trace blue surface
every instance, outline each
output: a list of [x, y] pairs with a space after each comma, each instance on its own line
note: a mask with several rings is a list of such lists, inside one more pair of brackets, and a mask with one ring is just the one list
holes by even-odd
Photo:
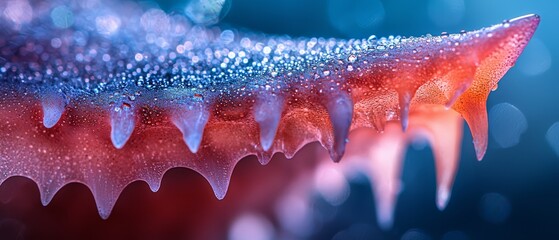
[[[557, 58], [559, 54], [559, 34], [557, 30], [559, 2], [551, 1], [491, 1], [475, 0], [471, 1], [449, 0], [411, 1], [402, 0], [388, 1], [342, 1], [345, 5], [340, 8], [338, 0], [287, 0], [283, 1], [261, 0], [233, 0], [230, 11], [221, 22], [262, 32], [300, 36], [351, 37], [363, 37], [373, 34], [380, 36], [394, 35], [413, 36], [429, 33], [457, 32], [463, 29], [470, 30], [498, 23], [503, 20], [531, 13], [540, 14], [542, 21], [534, 37], [517, 63], [500, 82], [498, 90], [489, 95], [488, 110], [500, 103], [507, 102], [518, 108], [527, 119], [527, 130], [520, 137], [518, 145], [502, 149], [491, 136], [487, 154], [481, 163], [476, 160], [470, 134], [466, 128], [463, 144], [461, 162], [452, 197], [446, 210], [440, 213], [435, 207], [435, 173], [430, 149], [417, 150], [410, 148], [407, 155], [403, 172], [404, 189], [397, 204], [394, 229], [385, 233], [377, 229], [374, 217], [373, 199], [367, 183], [354, 183], [349, 200], [335, 211], [335, 218], [321, 223], [313, 237], [317, 239], [328, 239], [337, 234], [336, 239], [342, 239], [355, 233], [365, 238], [411, 239], [551, 239], [559, 237], [559, 169], [559, 159], [547, 141], [545, 135], [551, 125], [559, 119], [559, 109], [556, 104], [559, 99], [557, 94], [559, 70]], [[317, 199], [316, 207], [327, 211], [331, 207]], [[364, 24], [350, 24], [364, 20]], [[333, 4], [339, 11], [331, 10]], [[379, 4], [384, 10], [378, 10]]]

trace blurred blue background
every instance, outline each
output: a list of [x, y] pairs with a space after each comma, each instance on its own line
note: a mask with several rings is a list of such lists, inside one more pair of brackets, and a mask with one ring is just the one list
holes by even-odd
[[[559, 153], [559, 126], [549, 129], [559, 119], [558, 90], [559, 24], [559, 2], [515, 0], [502, 1], [470, 0], [391, 0], [227, 0], [221, 13], [220, 24], [273, 34], [296, 36], [355, 38], [365, 38], [373, 34], [380, 36], [396, 35], [411, 36], [476, 29], [498, 23], [504, 20], [531, 13], [539, 14], [542, 20], [539, 28], [514, 68], [501, 80], [498, 90], [491, 94], [487, 106], [490, 113], [490, 145], [484, 160], [480, 162], [476, 160], [469, 130], [465, 130], [461, 160], [451, 199], [446, 210], [440, 213], [435, 207], [435, 175], [431, 149], [422, 146], [410, 147], [404, 164], [403, 177], [404, 189], [399, 198], [396, 210], [394, 228], [389, 231], [378, 230], [374, 214], [373, 198], [367, 181], [353, 183], [349, 199], [342, 206], [334, 207], [317, 198], [313, 207], [323, 213], [315, 217], [316, 226], [309, 238], [315, 239], [546, 239], [559, 239], [559, 159], [554, 149]], [[188, 1], [160, 0], [161, 7], [170, 12], [183, 12]]]

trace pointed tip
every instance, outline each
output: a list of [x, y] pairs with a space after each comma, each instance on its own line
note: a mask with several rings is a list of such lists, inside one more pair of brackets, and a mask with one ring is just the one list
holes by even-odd
[[[481, 122], [477, 123], [467, 122], [470, 127], [473, 137], [473, 142], [476, 154], [477, 160], [480, 161], [483, 159], [487, 149], [488, 142], [487, 117], [485, 112], [485, 122], [483, 123]], [[478, 124], [480, 125], [475, 125]]]
[[53, 179], [51, 175], [45, 174], [35, 179], [35, 181], [39, 190], [40, 199], [43, 206], [47, 206], [52, 201], [54, 197], [57, 193], [67, 182], [66, 183], [63, 179], [57, 178]]
[[436, 172], [437, 191], [436, 202], [437, 208], [442, 211], [445, 208], [449, 201], [458, 166], [459, 165], [461, 141], [463, 132], [463, 121], [461, 117], [457, 112], [450, 110], [443, 110], [438, 112], [432, 112], [428, 117], [421, 119], [423, 129], [422, 134], [430, 143], [434, 157]]
[[149, 184], [149, 186], [150, 190], [154, 193], [158, 192], [159, 188], [160, 190], [160, 186], [159, 184], [155, 185], [153, 185]]
[[478, 161], [482, 161], [484, 157], [486, 152], [487, 146], [483, 146], [477, 147], [476, 145], [476, 157]]
[[394, 216], [394, 212], [398, 194], [400, 190], [396, 185], [400, 185], [398, 184], [392, 185], [387, 188], [387, 182], [381, 182], [389, 179], [375, 179], [379, 182], [375, 182], [373, 190], [375, 195], [376, 207], [376, 217], [380, 228], [384, 230], [389, 230], [392, 228]]
[[52, 200], [55, 194], [50, 191], [45, 190], [47, 189], [47, 188], [38, 184], [37, 184], [39, 188], [39, 191], [41, 203], [43, 206], [47, 206]]
[[112, 209], [107, 209], [109, 210], [101, 208], [98, 207], [98, 211], [99, 215], [101, 218], [101, 219], [106, 220], [108, 219], [111, 213]]
[[187, 135], [183, 135], [183, 139], [191, 152], [193, 153], [197, 153], [201, 144], [202, 138], [202, 134], [200, 133], [191, 133]]
[[332, 125], [333, 129], [333, 144], [329, 150], [331, 158], [335, 162], [339, 162], [343, 156], [345, 152], [345, 148], [347, 143], [353, 115], [353, 103], [349, 96], [342, 94], [333, 98], [334, 99], [329, 99], [326, 105]]
[[210, 184], [214, 193], [214, 194], [218, 200], [223, 200], [225, 197], [227, 193], [229, 183], [229, 179], [217, 179], [216, 181], [210, 180]]
[[406, 132], [408, 127], [408, 119], [407, 115], [408, 117], [407, 112], [405, 116], [404, 114], [401, 121], [401, 127], [403, 132]]
[[266, 165], [270, 162], [272, 157], [273, 157], [273, 155], [269, 153], [264, 152], [262, 153], [258, 156], [258, 161], [259, 161], [261, 165]]
[[261, 144], [264, 151], [266, 151], [270, 150], [271, 147], [273, 142], [273, 136], [272, 138], [265, 136], [263, 135], [265, 134], [261, 134]]
[[101, 193], [94, 193], [94, 199], [97, 206], [97, 208], [99, 215], [103, 220], [107, 220], [111, 214], [112, 211], [116, 203], [118, 196], [115, 197], [111, 196], [101, 196]]
[[144, 180], [147, 184], [151, 191], [155, 193], [156, 192], [160, 189], [161, 183], [161, 181], [160, 180], [152, 179], [147, 179], [149, 180]]
[[209, 113], [203, 106], [199, 105], [189, 106], [185, 108], [178, 110], [173, 118], [173, 122], [181, 132], [183, 135], [183, 139], [186, 144], [192, 153], [197, 153], [201, 145], [204, 129], [209, 119]]
[[119, 149], [123, 148], [126, 143], [129, 139], [134, 129], [135, 125], [134, 112], [131, 106], [127, 104], [123, 104], [120, 106], [118, 106], [112, 109], [111, 114], [111, 140], [115, 148]]
[[535, 14], [529, 14], [522, 16], [508, 20], [508, 23], [512, 25], [517, 26], [526, 27], [533, 30], [539, 25], [541, 18], [539, 15]]
[[330, 150], [329, 153], [330, 157], [333, 162], [338, 163], [340, 162], [342, 157], [345, 152], [338, 153], [338, 152], [334, 150]]
[[443, 187], [439, 187], [437, 191], [437, 198], [436, 202], [437, 208], [441, 211], [443, 211], [446, 207], [449, 201], [451, 195], [449, 189]]
[[399, 101], [400, 115], [400, 119], [402, 130], [403, 131], [405, 132], [407, 130], [409, 122], [409, 108], [412, 97], [413, 99], [413, 94], [412, 94], [408, 92], [403, 92], [405, 93], [399, 93]]
[[379, 212], [376, 217], [379, 227], [380, 228], [385, 231], [391, 230], [393, 225], [393, 213], [391, 212]]
[[47, 197], [41, 196], [41, 204], [45, 207], [52, 201], [52, 197]]
[[394, 211], [397, 201], [398, 196], [401, 190], [401, 182], [400, 177], [402, 169], [402, 164], [407, 144], [405, 136], [401, 131], [400, 127], [395, 124], [386, 125], [386, 132], [378, 137], [374, 143], [368, 147], [366, 151], [367, 157], [365, 162], [366, 166], [367, 174], [370, 180], [375, 200], [376, 214], [377, 221], [380, 227], [385, 230], [389, 230], [392, 226], [394, 217]]
[[42, 99], [43, 119], [43, 125], [47, 128], [52, 128], [57, 124], [61, 117], [65, 109], [66, 104], [65, 100], [61, 95], [57, 94], [52, 94]]
[[43, 206], [47, 206], [51, 202], [58, 191], [60, 189], [47, 189], [46, 187], [42, 186], [40, 186], [40, 195], [41, 203]]
[[194, 168], [194, 170], [204, 177], [209, 184], [214, 194], [218, 200], [223, 200], [227, 193], [231, 178], [232, 173], [236, 164], [238, 160], [222, 164], [224, 163], [212, 162], [207, 162], [207, 164], [201, 166], [201, 168]]
[[100, 217], [104, 220], [107, 220], [111, 214], [112, 211], [116, 202], [116, 199], [102, 198], [102, 200], [98, 194], [94, 194], [94, 199], [97, 206], [98, 213]]
[[461, 99], [460, 104], [456, 103], [453, 107], [457, 112], [461, 114], [466, 121], [468, 126], [469, 126], [472, 137], [477, 159], [479, 160], [483, 159], [487, 149], [488, 141], [488, 119], [487, 112], [485, 104], [486, 99], [476, 99], [469, 96], [465, 96], [463, 95], [459, 98]]

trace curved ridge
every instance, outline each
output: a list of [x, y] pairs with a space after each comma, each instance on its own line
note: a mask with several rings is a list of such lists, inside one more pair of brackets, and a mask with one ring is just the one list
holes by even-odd
[[[367, 40], [307, 39], [294, 40], [286, 38], [236, 34], [228, 30], [217, 33], [210, 30], [191, 29], [206, 37], [201, 41], [166, 36], [169, 44], [178, 45], [175, 50], [145, 42], [133, 42], [132, 50], [151, 49], [141, 53], [133, 51], [118, 52], [122, 44], [113, 38], [93, 35], [92, 39], [109, 45], [101, 48], [94, 40], [91, 45], [77, 46], [69, 40], [61, 39], [63, 52], [39, 39], [31, 37], [1, 48], [21, 50], [30, 43], [44, 46], [46, 52], [51, 54], [49, 59], [35, 58], [40, 54], [32, 51], [24, 58], [16, 54], [2, 56], [0, 76], [0, 158], [0, 182], [11, 176], [25, 176], [35, 181], [39, 187], [43, 204], [48, 204], [56, 192], [69, 182], [83, 182], [94, 195], [101, 217], [107, 218], [122, 189], [132, 182], [145, 179], [152, 190], [157, 189], [160, 178], [168, 169], [179, 167], [192, 169], [201, 174], [211, 185], [217, 198], [221, 199], [225, 196], [234, 167], [245, 156], [257, 154], [265, 164], [274, 152], [283, 152], [288, 158], [309, 142], [318, 141], [329, 150], [334, 161], [342, 158], [350, 129], [373, 127], [382, 132], [388, 122], [400, 122], [403, 129], [408, 127], [408, 114], [428, 114], [422, 107], [428, 105], [448, 106], [462, 115], [471, 129], [478, 159], [482, 158], [487, 147], [487, 117], [485, 102], [490, 91], [513, 64], [539, 24], [539, 16], [529, 15], [477, 31], [433, 37], [406, 38], [394, 37], [371, 42]], [[283, 100], [274, 105], [280, 116], [274, 140], [263, 147], [261, 118], [256, 119], [254, 108], [257, 97], [266, 94], [277, 95]], [[61, 53], [82, 54], [83, 48], [104, 51], [89, 57], [91, 61], [76, 63]], [[110, 113], [115, 103], [133, 106], [123, 114]], [[53, 92], [62, 93], [69, 98], [62, 109], [59, 98], [44, 97]], [[97, 60], [106, 54], [115, 56], [118, 67]], [[440, 209], [447, 203], [448, 178], [441, 191]], [[57, 60], [72, 67], [49, 74]], [[8, 31], [0, 35], [9, 38], [21, 37], [16, 33]], [[224, 36], [234, 34], [233, 40], [226, 44]], [[30, 72], [46, 73], [36, 79]], [[132, 35], [151, 30], [130, 30]], [[52, 33], [56, 37], [65, 32], [59, 30]], [[387, 212], [379, 216], [389, 222]], [[162, 56], [163, 61], [150, 61]], [[176, 109], [187, 109], [177, 114]]]

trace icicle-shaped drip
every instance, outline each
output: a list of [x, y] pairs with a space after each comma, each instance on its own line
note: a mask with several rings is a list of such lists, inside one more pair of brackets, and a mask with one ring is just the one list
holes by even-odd
[[393, 215], [396, 203], [400, 190], [400, 185], [401, 165], [405, 151], [406, 141], [401, 132], [401, 128], [393, 124], [386, 125], [385, 134], [376, 141], [374, 145], [369, 146], [368, 153], [368, 162], [366, 170], [371, 181], [375, 197], [376, 207], [376, 215], [379, 226], [385, 229], [391, 228], [393, 223]]
[[118, 198], [124, 187], [125, 186], [119, 186], [119, 184], [114, 182], [107, 182], [108, 177], [103, 171], [95, 173], [90, 173], [86, 178], [86, 183], [89, 187], [93, 195], [99, 214], [102, 219], [107, 219], [110, 215]]
[[409, 122], [409, 115], [410, 103], [413, 97], [413, 94], [407, 91], [404, 91], [398, 94], [399, 100], [400, 115], [400, 119], [402, 130], [405, 132], [407, 130]]
[[47, 93], [45, 97], [42, 98], [43, 120], [43, 125], [47, 128], [51, 128], [55, 126], [60, 119], [63, 113], [66, 106], [67, 102], [65, 98], [62, 93], [54, 92], [52, 93]]
[[178, 110], [175, 113], [172, 120], [175, 125], [180, 130], [183, 135], [184, 142], [186, 143], [192, 153], [196, 153], [200, 146], [202, 139], [205, 126], [209, 119], [209, 113], [207, 109], [201, 104], [193, 104]]
[[283, 100], [277, 96], [273, 95], [264, 97], [258, 100], [254, 108], [254, 115], [255, 121], [259, 124], [260, 130], [260, 139], [262, 147], [264, 151], [268, 151], [272, 145], [275, 137], [280, 120], [283, 108]]
[[481, 160], [485, 154], [487, 148], [488, 136], [488, 122], [486, 106], [486, 102], [487, 96], [480, 95], [472, 92], [468, 91], [462, 95], [457, 102], [453, 105], [453, 109], [460, 113], [467, 123], [471, 131], [476, 154], [478, 160]]
[[111, 138], [113, 145], [118, 149], [122, 149], [130, 137], [133, 131], [135, 126], [134, 107], [127, 103], [121, 103], [123, 104], [118, 104], [113, 107], [110, 113], [111, 121]]
[[333, 131], [334, 139], [333, 144], [330, 150], [330, 156], [335, 162], [339, 162], [345, 151], [345, 147], [346, 145], [353, 114], [353, 104], [351, 99], [345, 94], [339, 94], [332, 98], [327, 101], [326, 105], [331, 122], [333, 127]]
[[[57, 179], [53, 179], [55, 180], [47, 181], [43, 181], [38, 185], [42, 206], [46, 206], [51, 202], [53, 198], [59, 190], [63, 187], [64, 183], [64, 181]], [[47, 178], [46, 175], [45, 178]]]
[[414, 119], [414, 134], [419, 134], [427, 138], [431, 145], [434, 156], [436, 169], [437, 189], [437, 198], [436, 205], [439, 210], [445, 210], [451, 195], [452, 187], [455, 177], [460, 155], [460, 147], [463, 129], [463, 121], [459, 114], [451, 110], [433, 112], [427, 116], [416, 116]]

